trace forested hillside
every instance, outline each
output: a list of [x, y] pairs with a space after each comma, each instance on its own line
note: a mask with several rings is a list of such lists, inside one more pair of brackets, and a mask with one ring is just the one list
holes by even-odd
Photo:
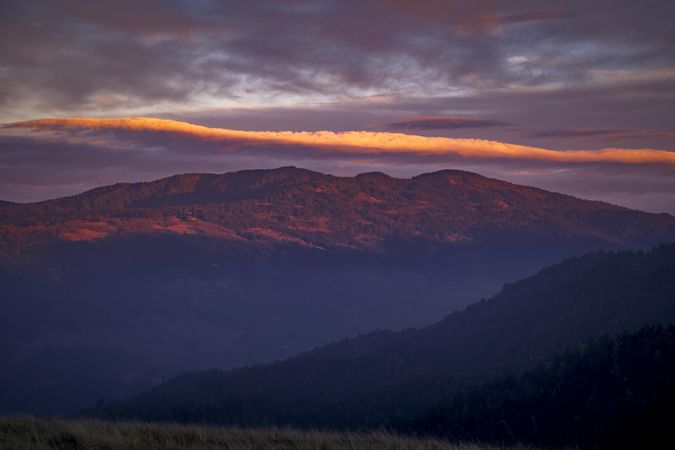
[[282, 362], [226, 372], [212, 371], [182, 376], [127, 402], [108, 404], [87, 413], [105, 417], [189, 421], [255, 425], [288, 425], [308, 427], [350, 428], [375, 427], [390, 423], [403, 423], [422, 414], [440, 398], [500, 375], [533, 368], [557, 352], [577, 348], [589, 339], [635, 331], [644, 325], [675, 324], [675, 244], [646, 252], [595, 253], [546, 268], [533, 277], [508, 285], [495, 297], [480, 302], [429, 327], [398, 332], [382, 331], [323, 347]]
[[568, 445], [598, 446], [611, 449], [672, 448], [675, 438], [672, 426], [675, 418], [675, 325], [667, 328], [645, 327], [634, 334], [622, 335], [614, 339], [604, 338], [593, 342], [582, 350], [572, 350], [558, 355], [547, 364], [518, 376], [502, 377], [474, 389], [466, 389], [447, 397], [443, 391], [438, 391], [438, 399], [425, 412], [409, 420], [396, 422], [396, 428], [422, 435], [431, 434], [457, 440], [461, 439], [500, 442], [526, 442], [546, 447]]

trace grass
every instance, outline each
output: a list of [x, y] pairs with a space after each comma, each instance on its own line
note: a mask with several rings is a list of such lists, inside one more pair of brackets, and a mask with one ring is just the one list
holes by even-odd
[[377, 449], [398, 450], [409, 449], [486, 450], [495, 448], [474, 444], [453, 444], [445, 441], [428, 439], [424, 440], [398, 436], [383, 432], [355, 433], [345, 433], [314, 431], [301, 431], [289, 429], [245, 429], [241, 428], [133, 422], [110, 422], [90, 420], [38, 419], [26, 416], [0, 417], [0, 449], [23, 450], [118, 450], [191, 449], [198, 450], [233, 449], [351, 449]]

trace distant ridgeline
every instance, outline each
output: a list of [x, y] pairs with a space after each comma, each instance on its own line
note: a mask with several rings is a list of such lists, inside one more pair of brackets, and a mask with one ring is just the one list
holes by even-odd
[[675, 323], [675, 245], [662, 245], [648, 252], [593, 253], [549, 267], [531, 277], [505, 286], [499, 294], [453, 314], [431, 326], [397, 332], [381, 331], [329, 345], [280, 362], [225, 372], [215, 371], [183, 375], [128, 401], [108, 403], [84, 414], [97, 417], [248, 425], [270, 425], [348, 429], [383, 427], [420, 434], [431, 433], [461, 440], [520, 441], [545, 445], [583, 444], [631, 448], [650, 447], [665, 437], [674, 443], [669, 425], [675, 422], [675, 327], [662, 328]]
[[[0, 203], [0, 390], [0, 413], [64, 414], [74, 412], [102, 400], [127, 399], [181, 373], [238, 367], [284, 359], [331, 342], [380, 329], [398, 330], [426, 326], [480, 299], [493, 296], [505, 282], [529, 276], [548, 265], [593, 251], [643, 249], [675, 241], [675, 216], [653, 214], [501, 181], [465, 171], [445, 170], [403, 179], [376, 173], [339, 177], [291, 167], [268, 170], [252, 170], [221, 174], [184, 174], [150, 182], [114, 184], [69, 197], [29, 204]], [[664, 317], [656, 305], [643, 310], [630, 301], [616, 321], [605, 321], [600, 299], [631, 292], [632, 266], [624, 270], [631, 275], [612, 274], [623, 258], [650, 261], [651, 256], [596, 256], [589, 258], [619, 280], [620, 290], [598, 285], [605, 275], [555, 291], [569, 273], [537, 277], [545, 285], [518, 284], [542, 294], [516, 293], [508, 285], [500, 296], [426, 330], [379, 334], [303, 356], [299, 361], [346, 353], [328, 372], [317, 396], [356, 394], [384, 380], [441, 373], [456, 377], [495, 374], [505, 367], [525, 367], [561, 347], [602, 331], [614, 333]], [[586, 286], [602, 295], [570, 306], [564, 302], [584, 297]], [[537, 338], [532, 344], [519, 344], [527, 334]], [[298, 382], [312, 375], [298, 369]], [[513, 304], [512, 311], [498, 308], [496, 304]], [[563, 265], [571, 270], [585, 259]], [[321, 414], [308, 414], [308, 421], [321, 419]], [[372, 346], [360, 361], [354, 359]], [[295, 387], [279, 387], [295, 394]]]

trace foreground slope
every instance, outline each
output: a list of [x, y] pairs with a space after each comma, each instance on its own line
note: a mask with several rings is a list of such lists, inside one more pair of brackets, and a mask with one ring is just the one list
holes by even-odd
[[675, 218], [665, 214], [650, 214], [513, 184], [462, 171], [447, 170], [402, 180], [376, 172], [343, 178], [289, 167], [222, 174], [188, 174], [145, 183], [121, 184], [99, 188], [72, 197], [31, 204], [0, 204], [0, 307], [0, 358], [7, 362], [0, 370], [0, 412], [56, 413], [77, 410], [96, 401], [127, 397], [183, 372], [215, 367], [227, 368], [288, 357], [327, 342], [381, 328], [397, 329], [428, 324], [495, 291], [506, 281], [522, 278], [549, 264], [570, 256], [597, 249], [637, 248], [675, 240]]
[[438, 388], [443, 391], [511, 371], [520, 371], [537, 365], [555, 353], [581, 345], [587, 339], [633, 331], [645, 325], [675, 324], [675, 244], [647, 252], [595, 253], [546, 268], [533, 277], [505, 286], [499, 294], [453, 314], [429, 327], [398, 332], [379, 332], [329, 345], [278, 363], [224, 372], [212, 371], [179, 377], [129, 401], [105, 405], [88, 413], [102, 416], [159, 420], [205, 421], [222, 423], [341, 427], [354, 428], [377, 426], [408, 417], [437, 400]]
[[168, 450], [265, 449], [304, 449], [311, 450], [319, 448], [328, 450], [361, 449], [413, 450], [421, 448], [443, 450], [489, 450], [497, 447], [468, 444], [454, 444], [439, 440], [407, 438], [386, 433], [331, 433], [314, 431], [297, 431], [286, 429], [245, 429], [196, 426], [184, 426], [173, 424], [158, 424], [90, 421], [42, 420], [25, 417], [0, 418], [0, 448], [41, 450], [62, 449], [92, 450], [96, 449], [121, 450]]

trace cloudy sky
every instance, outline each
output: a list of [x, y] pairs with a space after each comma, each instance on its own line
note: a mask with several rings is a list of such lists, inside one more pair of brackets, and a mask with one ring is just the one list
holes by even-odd
[[33, 201], [76, 193], [101, 184], [152, 179], [183, 172], [213, 172], [294, 165], [342, 175], [378, 170], [400, 177], [446, 168], [464, 169], [512, 181], [656, 212], [675, 212], [675, 3], [670, 0], [570, 0], [563, 2], [520, 0], [266, 0], [254, 1], [176, 0], [3, 0], [0, 4], [0, 124], [0, 200]]

